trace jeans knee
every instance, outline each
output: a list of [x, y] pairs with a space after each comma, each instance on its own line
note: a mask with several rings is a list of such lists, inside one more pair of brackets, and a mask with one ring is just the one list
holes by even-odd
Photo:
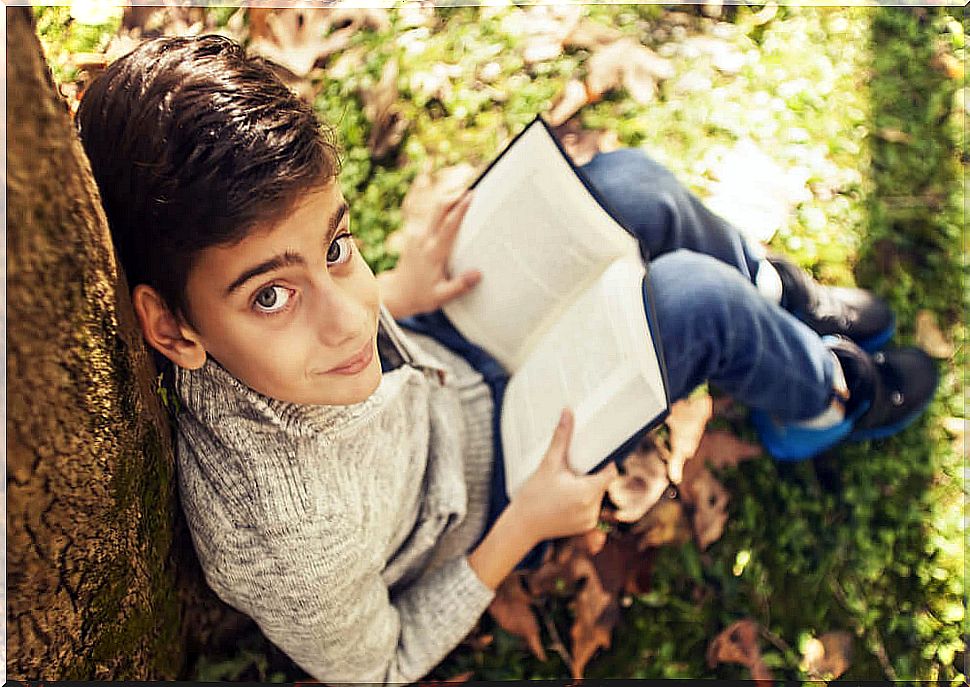
[[673, 322], [683, 335], [716, 340], [722, 346], [735, 337], [734, 333], [750, 325], [752, 305], [760, 305], [759, 298], [752, 285], [736, 269], [711, 256], [681, 249], [662, 255], [650, 263], [650, 281], [659, 320], [665, 324]]
[[670, 171], [652, 158], [642, 150], [637, 148], [624, 148], [614, 151], [599, 153], [582, 169], [597, 187], [610, 188], [620, 186], [635, 194], [649, 193], [660, 197], [681, 192], [682, 187]]

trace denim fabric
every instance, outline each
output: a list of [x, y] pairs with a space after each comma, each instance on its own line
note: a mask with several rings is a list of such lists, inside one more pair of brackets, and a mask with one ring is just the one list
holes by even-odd
[[[783, 420], [807, 419], [825, 410], [832, 397], [833, 360], [818, 335], [779, 306], [764, 299], [752, 284], [761, 258], [735, 228], [709, 211], [666, 170], [639, 150], [628, 149], [598, 155], [582, 169], [593, 186], [637, 238], [643, 255], [649, 262], [648, 275], [662, 350], [665, 359], [671, 402], [683, 397], [706, 380], [749, 406], [764, 409]], [[495, 463], [488, 528], [507, 505], [499, 424], [501, 405], [507, 379], [507, 373], [493, 357], [461, 336], [441, 310], [401, 320], [401, 326], [431, 336], [465, 358], [482, 375], [492, 391], [494, 403]], [[520, 562], [519, 569], [536, 567], [541, 559], [546, 542]], [[601, 463], [625, 455], [635, 445], [636, 436]]]

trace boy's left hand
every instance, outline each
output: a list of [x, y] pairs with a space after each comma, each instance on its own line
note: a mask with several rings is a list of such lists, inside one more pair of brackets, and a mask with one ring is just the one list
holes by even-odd
[[445, 303], [463, 294], [475, 286], [482, 279], [479, 270], [471, 270], [455, 277], [449, 274], [447, 264], [457, 233], [471, 200], [472, 192], [468, 190], [458, 197], [442, 202], [433, 214], [432, 219], [426, 226], [417, 229], [409, 228], [404, 232], [404, 242], [396, 268], [378, 274], [384, 304], [395, 319], [435, 310]]

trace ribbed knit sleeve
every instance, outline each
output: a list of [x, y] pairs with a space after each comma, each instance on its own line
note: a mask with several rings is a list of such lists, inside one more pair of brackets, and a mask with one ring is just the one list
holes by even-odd
[[231, 603], [255, 619], [265, 634], [315, 679], [328, 683], [412, 683], [422, 678], [468, 634], [494, 597], [494, 592], [483, 583], [469, 565], [466, 555], [457, 556], [423, 575], [393, 595], [381, 578], [382, 563], [361, 553], [361, 547], [354, 545], [353, 526], [347, 521], [332, 518], [320, 523], [307, 522], [287, 532], [260, 538], [270, 550], [255, 552], [228, 568], [236, 579], [210, 579], [210, 584]]

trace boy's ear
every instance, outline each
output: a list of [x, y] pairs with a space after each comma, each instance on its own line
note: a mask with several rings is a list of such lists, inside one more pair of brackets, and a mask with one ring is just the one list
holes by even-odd
[[132, 300], [144, 337], [152, 346], [178, 366], [188, 369], [197, 369], [205, 363], [206, 352], [197, 333], [173, 314], [159, 293], [153, 288], [144, 284], [138, 284], [132, 292]]

